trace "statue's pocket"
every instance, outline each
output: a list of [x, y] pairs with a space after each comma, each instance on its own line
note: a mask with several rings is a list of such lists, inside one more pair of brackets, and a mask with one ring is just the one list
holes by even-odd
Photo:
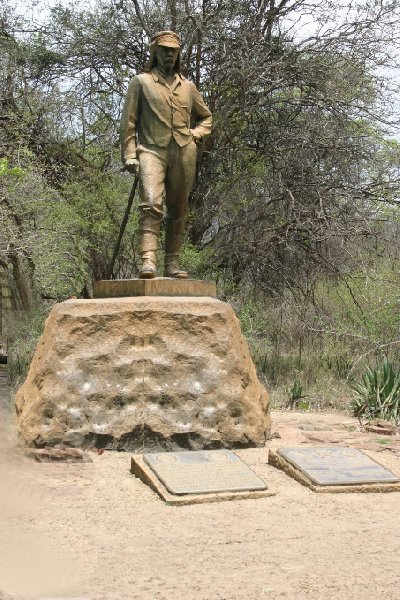
[[190, 114], [191, 114], [188, 107], [185, 105], [180, 105], [181, 111], [187, 126], [190, 130]]

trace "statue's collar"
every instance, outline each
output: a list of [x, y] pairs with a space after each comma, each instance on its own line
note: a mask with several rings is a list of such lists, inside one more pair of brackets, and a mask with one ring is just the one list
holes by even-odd
[[[151, 74], [155, 82], [161, 81], [162, 83], [166, 83], [164, 78], [160, 72], [156, 69], [151, 70]], [[185, 78], [182, 74], [178, 73], [176, 73], [177, 78], [183, 81], [185, 80]], [[177, 80], [175, 76], [175, 81], [177, 84]]]

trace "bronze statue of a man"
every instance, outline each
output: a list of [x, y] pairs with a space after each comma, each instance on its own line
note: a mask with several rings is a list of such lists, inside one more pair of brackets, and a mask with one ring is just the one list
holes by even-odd
[[[188, 198], [194, 182], [196, 159], [196, 145], [206, 139], [211, 132], [212, 116], [196, 86], [180, 74], [180, 41], [178, 35], [171, 31], [162, 31], [153, 36], [150, 47], [150, 58], [147, 71], [134, 77], [130, 83], [125, 101], [121, 123], [121, 143], [122, 161], [127, 170], [138, 175], [140, 188], [139, 251], [142, 262], [139, 277], [152, 279], [156, 274], [156, 261], [157, 243], [163, 211], [162, 205], [164, 191], [166, 208], [165, 223], [165, 254], [164, 277], [187, 278], [187, 273], [180, 268], [179, 258], [188, 207]], [[194, 125], [191, 129], [191, 118]]]

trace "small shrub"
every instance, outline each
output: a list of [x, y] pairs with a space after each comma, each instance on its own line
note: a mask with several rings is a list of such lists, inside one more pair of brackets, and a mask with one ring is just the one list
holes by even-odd
[[381, 438], [377, 440], [377, 443], [381, 445], [390, 445], [392, 442], [393, 441], [387, 438]]
[[298, 405], [298, 409], [301, 411], [306, 411], [310, 410], [311, 405], [310, 404], [310, 403], [306, 401], [307, 402], [300, 402]]
[[385, 357], [383, 364], [373, 369], [368, 367], [362, 378], [361, 382], [353, 384], [352, 388], [356, 396], [353, 403], [353, 409], [356, 417], [369, 419], [380, 418], [393, 421], [397, 423], [400, 421], [400, 371], [396, 371], [392, 363]]
[[[288, 402], [287, 405], [291, 409], [303, 399], [309, 395], [303, 393], [303, 387], [298, 380], [295, 380], [292, 386], [287, 391]], [[307, 410], [309, 407], [309, 403], [300, 403], [303, 405], [307, 405], [306, 408]], [[303, 409], [305, 408], [302, 406], [300, 407]]]

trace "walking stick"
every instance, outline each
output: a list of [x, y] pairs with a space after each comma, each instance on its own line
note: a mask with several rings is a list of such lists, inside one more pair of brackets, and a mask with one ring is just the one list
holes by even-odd
[[125, 230], [129, 217], [130, 212], [135, 195], [139, 178], [136, 174], [129, 197], [128, 203], [120, 228], [118, 236], [115, 245], [110, 265], [108, 272], [108, 279], [111, 279], [113, 276], [113, 272], [116, 259], [119, 252], [121, 241], [124, 234]]

